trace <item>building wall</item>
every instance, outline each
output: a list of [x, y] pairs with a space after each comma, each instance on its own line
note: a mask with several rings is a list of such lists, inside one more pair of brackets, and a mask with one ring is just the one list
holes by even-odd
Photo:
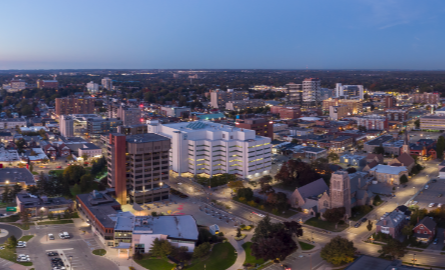
[[94, 113], [94, 99], [88, 98], [87, 98], [86, 98], [64, 97], [66, 98], [56, 98], [56, 113], [59, 117], [61, 115], [78, 114], [90, 114]]
[[108, 168], [108, 183], [110, 187], [115, 187], [116, 199], [120, 204], [127, 204], [127, 187], [126, 180], [127, 182], [126, 171], [126, 136], [118, 134], [110, 134], [109, 140], [109, 148], [111, 153], [108, 155], [109, 159], [107, 160]]

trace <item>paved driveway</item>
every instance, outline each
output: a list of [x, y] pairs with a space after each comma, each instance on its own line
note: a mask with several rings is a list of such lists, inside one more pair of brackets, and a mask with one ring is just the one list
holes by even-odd
[[14, 235], [17, 239], [17, 240], [22, 237], [23, 233], [21, 229], [15, 226], [10, 225], [2, 223], [0, 223], [0, 230], [6, 230], [9, 232], [7, 236], [0, 238], [0, 244], [2, 244], [12, 235]]

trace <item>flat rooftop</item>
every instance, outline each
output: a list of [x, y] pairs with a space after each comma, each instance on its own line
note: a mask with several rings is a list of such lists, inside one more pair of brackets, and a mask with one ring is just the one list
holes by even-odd
[[157, 134], [151, 133], [147, 133], [145, 134], [139, 134], [126, 136], [126, 140], [127, 142], [136, 143], [144, 143], [151, 142], [164, 141], [171, 140], [168, 138]]
[[28, 185], [36, 185], [33, 174], [28, 169], [24, 168], [3, 168], [1, 169], [0, 170], [0, 182], [4, 183], [4, 182], [8, 181], [11, 183], [21, 182], [25, 182]]
[[91, 212], [101, 223], [105, 227], [114, 228], [115, 222], [110, 216], [116, 215], [121, 208], [120, 204], [110, 196], [102, 192], [97, 191], [93, 191], [93, 192], [85, 194], [81, 194], [77, 195], [77, 199], [83, 202], [83, 203]]
[[45, 196], [38, 197], [40, 196], [35, 196], [25, 193], [20, 193], [16, 195], [18, 196], [17, 197], [22, 204], [24, 204], [25, 208], [38, 207], [46, 207], [64, 205], [68, 204], [72, 204], [74, 202], [71, 200], [69, 200], [62, 197], [50, 198], [49, 198]]
[[384, 135], [382, 136], [381, 136], [365, 143], [365, 144], [369, 145], [378, 146], [394, 138], [390, 135]]

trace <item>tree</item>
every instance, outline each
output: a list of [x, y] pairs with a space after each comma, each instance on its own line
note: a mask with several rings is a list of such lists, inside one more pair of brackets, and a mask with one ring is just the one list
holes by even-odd
[[102, 171], [106, 168], [106, 164], [107, 164], [106, 160], [104, 156], [101, 157], [93, 161], [92, 164], [91, 173], [92, 175], [96, 175]]
[[34, 185], [28, 185], [26, 191], [31, 194], [33, 195], [37, 195], [38, 193], [38, 188]]
[[82, 176], [86, 174], [86, 170], [82, 166], [78, 165], [71, 165], [64, 169], [63, 176], [64, 180], [70, 185], [73, 185], [79, 182]]
[[18, 242], [15, 236], [13, 235], [9, 237], [6, 242], [6, 247], [9, 249], [14, 249], [14, 251], [16, 247], [18, 243]]
[[286, 194], [282, 192], [277, 192], [279, 193], [269, 193], [267, 196], [267, 203], [271, 204], [272, 206], [277, 208], [280, 210], [282, 210], [286, 208], [287, 204], [287, 196]]
[[86, 174], [82, 176], [79, 183], [81, 192], [85, 192], [91, 187], [94, 182], [94, 177], [90, 174]]
[[249, 201], [253, 199], [253, 192], [251, 188], [240, 188], [239, 190], [238, 188], [237, 194], [238, 198], [244, 197], [247, 201]]
[[89, 157], [89, 155], [88, 154], [84, 154], [81, 156], [84, 161], [87, 161]]
[[296, 186], [302, 186], [312, 182], [320, 178], [320, 175], [308, 164], [301, 161], [295, 160], [290, 160], [282, 165], [279, 171], [275, 176], [275, 179], [281, 182], [286, 185], [295, 187]]
[[237, 181], [232, 181], [228, 182], [227, 186], [232, 189], [244, 188], [244, 186], [243, 181], [239, 180]]
[[436, 147], [437, 154], [437, 158], [441, 160], [444, 158], [445, 142], [445, 138], [443, 136], [439, 136]]
[[39, 213], [40, 219], [43, 219], [44, 213], [44, 211], [40, 210]]
[[402, 234], [407, 236], [407, 240], [412, 234], [413, 236], [413, 231], [414, 225], [408, 224], [404, 226], [401, 231]]
[[334, 152], [330, 152], [327, 157], [331, 162], [337, 162], [335, 161], [339, 160], [339, 156], [338, 154]]
[[414, 122], [416, 129], [419, 129], [420, 127], [420, 119], [416, 119]]
[[200, 258], [205, 256], [209, 254], [210, 252], [211, 244], [209, 242], [205, 242], [200, 245], [196, 247], [195, 248], [193, 253], [193, 257], [196, 258]]
[[383, 146], [382, 145], [381, 143], [380, 146], [374, 148], [374, 149], [373, 153], [376, 154], [383, 154], [381, 155], [385, 154], [385, 151]]
[[12, 199], [15, 199], [16, 195], [23, 190], [23, 187], [17, 183], [13, 186], [11, 193], [11, 195], [10, 195]]
[[30, 210], [26, 208], [24, 210], [20, 212], [20, 218], [22, 222], [23, 223], [25, 224], [29, 222]]
[[415, 209], [412, 213], [410, 217], [410, 224], [415, 226], [415, 225], [423, 219], [428, 213], [427, 209]]
[[72, 155], [69, 155], [65, 158], [69, 161], [72, 161], [73, 159]]
[[367, 228], [369, 232], [370, 231], [371, 231], [373, 227], [373, 222], [372, 224], [371, 220], [368, 220]]
[[262, 184], [260, 187], [260, 191], [258, 193], [263, 195], [264, 193], [265, 197], [265, 198], [270, 194], [275, 192], [274, 188], [269, 184], [265, 183], [267, 184]]
[[406, 246], [404, 245], [399, 241], [395, 239], [389, 239], [386, 245], [382, 247], [381, 253], [384, 255], [388, 255], [393, 259], [399, 258], [404, 256], [406, 252]]
[[2, 202], [5, 203], [9, 202], [11, 199], [11, 190], [9, 185], [5, 185], [2, 196]]
[[54, 214], [51, 212], [49, 212], [47, 218], [48, 216], [48, 219], [52, 220], [54, 218]]
[[350, 167], [345, 170], [349, 173], [347, 174], [351, 174], [357, 172], [357, 169], [353, 167]]
[[408, 177], [406, 175], [402, 175], [400, 178], [400, 184], [404, 184], [408, 182]]
[[171, 254], [172, 253], [174, 248], [168, 240], [156, 238], [153, 242], [153, 244], [151, 248], [150, 249], [150, 253], [155, 257], [159, 257], [164, 258]]
[[236, 237], [238, 237], [238, 238], [242, 236], [241, 231], [241, 229], [239, 228], [237, 228], [237, 232]]
[[375, 206], [379, 205], [382, 201], [382, 200], [380, 196], [381, 195], [376, 194], [373, 201], [373, 205]]
[[339, 266], [343, 264], [349, 263], [353, 261], [356, 249], [353, 244], [353, 242], [341, 237], [342, 236], [336, 236], [335, 238], [331, 239], [331, 241], [322, 248], [320, 254], [321, 258], [334, 265]]
[[333, 223], [337, 223], [342, 219], [344, 218], [346, 212], [344, 207], [338, 207], [340, 208], [336, 208], [326, 209], [324, 213], [323, 212], [323, 217], [328, 221]]

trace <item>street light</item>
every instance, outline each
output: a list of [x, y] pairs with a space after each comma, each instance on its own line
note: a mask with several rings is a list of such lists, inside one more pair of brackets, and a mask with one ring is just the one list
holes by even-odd
[[415, 258], [416, 254], [417, 253], [413, 253], [412, 266], [413, 266], [416, 260]]

